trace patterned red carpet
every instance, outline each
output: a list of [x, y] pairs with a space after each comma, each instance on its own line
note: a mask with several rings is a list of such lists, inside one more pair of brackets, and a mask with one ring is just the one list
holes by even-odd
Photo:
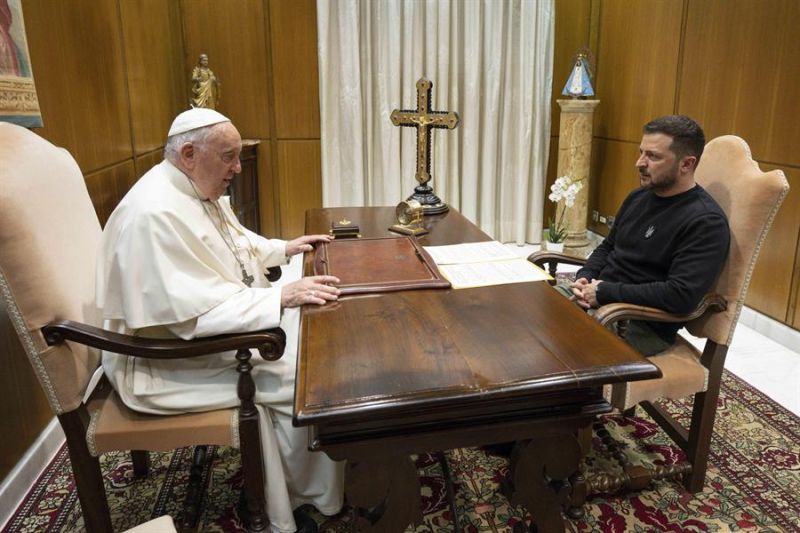
[[[660, 482], [645, 491], [625, 497], [593, 498], [587, 506], [585, 518], [567, 522], [568, 531], [637, 532], [665, 531], [674, 532], [717, 531], [800, 532], [800, 420], [733, 375], [725, 373], [706, 486], [701, 494], [690, 495], [674, 482]], [[192, 458], [189, 450], [179, 450], [173, 453], [151, 454], [151, 474], [145, 479], [134, 480], [128, 454], [108, 454], [102, 460], [115, 530], [122, 530], [163, 514], [179, 515]], [[444, 453], [453, 481], [460, 529], [468, 533], [510, 531], [521, 519], [530, 524], [530, 517], [522, 509], [510, 506], [497, 489], [508, 465], [505, 459], [477, 449], [456, 449]], [[68, 532], [84, 529], [66, 452], [63, 448], [29, 493], [4, 531], [15, 532], [51, 531]], [[237, 452], [218, 447], [206, 466], [205, 476], [210, 476], [203, 509], [201, 531], [242, 531], [235, 509], [240, 482]], [[626, 451], [635, 461], [668, 464], [675, 462], [679, 452], [648, 418], [605, 417], [605, 427], [627, 446]], [[435, 455], [423, 454], [416, 459], [421, 479], [424, 522], [415, 531], [434, 532], [456, 531], [447, 499], [442, 465]], [[347, 531], [351, 517], [345, 512], [329, 519], [315, 513], [321, 531]], [[606, 458], [598, 451], [589, 456], [589, 471], [608, 467]], [[668, 409], [685, 419], [690, 411], [684, 402], [671, 402]]]

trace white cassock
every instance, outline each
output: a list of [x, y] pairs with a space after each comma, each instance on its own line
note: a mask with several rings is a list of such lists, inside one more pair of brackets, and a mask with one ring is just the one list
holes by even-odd
[[[252, 359], [266, 476], [267, 511], [272, 529], [287, 532], [296, 530], [292, 509], [309, 502], [325, 515], [337, 514], [343, 503], [343, 463], [335, 463], [322, 453], [308, 452], [308, 429], [291, 426], [299, 323], [299, 308], [280, 310], [281, 287], [269, 285], [264, 273], [267, 267], [286, 264], [286, 241], [264, 239], [239, 224], [226, 197], [215, 203], [199, 200], [187, 176], [165, 160], [142, 177], [119, 204], [105, 226], [98, 256], [97, 301], [109, 330], [141, 336], [192, 338], [281, 327], [288, 337], [283, 357], [276, 362], [264, 361], [255, 350]], [[211, 410], [238, 406], [234, 351], [178, 361], [164, 361], [129, 357], [103, 352], [103, 369], [125, 404], [137, 411], [158, 414]], [[251, 289], [242, 282], [241, 268], [223, 237], [228, 238], [226, 224], [248, 273], [256, 278]]]

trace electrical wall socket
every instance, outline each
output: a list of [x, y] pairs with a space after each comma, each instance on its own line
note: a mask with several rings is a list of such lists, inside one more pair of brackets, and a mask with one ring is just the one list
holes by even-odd
[[603, 215], [599, 215], [599, 217], [598, 219], [601, 224], [606, 224], [607, 222], [607, 218]]
[[615, 217], [614, 216], [611, 216], [607, 217], [607, 224], [609, 228], [613, 227], [615, 221]]
[[591, 218], [593, 222], [598, 222], [599, 216], [599, 212], [596, 210], [594, 210], [593, 209]]

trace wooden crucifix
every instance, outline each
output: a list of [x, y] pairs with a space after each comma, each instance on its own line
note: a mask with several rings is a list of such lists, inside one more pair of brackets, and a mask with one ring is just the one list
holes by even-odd
[[417, 110], [394, 110], [390, 117], [393, 124], [397, 126], [415, 127], [417, 131], [417, 150], [416, 179], [419, 184], [408, 200], [413, 199], [419, 201], [422, 206], [424, 215], [443, 213], [448, 210], [448, 206], [435, 194], [428, 183], [432, 178], [430, 173], [431, 139], [430, 128], [439, 128], [454, 129], [458, 124], [459, 118], [456, 112], [438, 111], [431, 111], [431, 96], [432, 82], [424, 78], [420, 78], [416, 83], [417, 93]]

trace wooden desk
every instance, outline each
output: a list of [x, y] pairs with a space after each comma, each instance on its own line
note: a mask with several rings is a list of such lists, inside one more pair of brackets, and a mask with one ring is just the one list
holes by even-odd
[[[581, 452], [575, 432], [611, 408], [601, 395], [602, 384], [659, 377], [658, 369], [543, 281], [463, 290], [442, 289], [409, 291], [347, 297], [324, 307], [305, 307], [302, 314], [294, 413], [295, 425], [312, 427], [312, 447], [348, 464], [346, 484], [347, 502], [365, 508], [377, 507], [386, 497], [386, 511], [373, 526], [364, 518], [359, 526], [365, 530], [400, 531], [421, 520], [419, 480], [408, 454], [509, 441], [522, 441], [512, 458], [513, 503], [527, 506], [541, 531], [563, 531], [560, 507], [568, 505], [574, 485], [582, 481], [576, 474]], [[325, 233], [332, 221], [345, 217], [358, 224], [364, 237], [392, 236], [394, 207], [315, 209], [306, 213], [306, 233]], [[418, 239], [423, 246], [489, 240], [485, 234], [452, 208], [448, 213], [424, 218], [430, 233]], [[311, 254], [306, 254], [306, 273], [311, 272]]]

